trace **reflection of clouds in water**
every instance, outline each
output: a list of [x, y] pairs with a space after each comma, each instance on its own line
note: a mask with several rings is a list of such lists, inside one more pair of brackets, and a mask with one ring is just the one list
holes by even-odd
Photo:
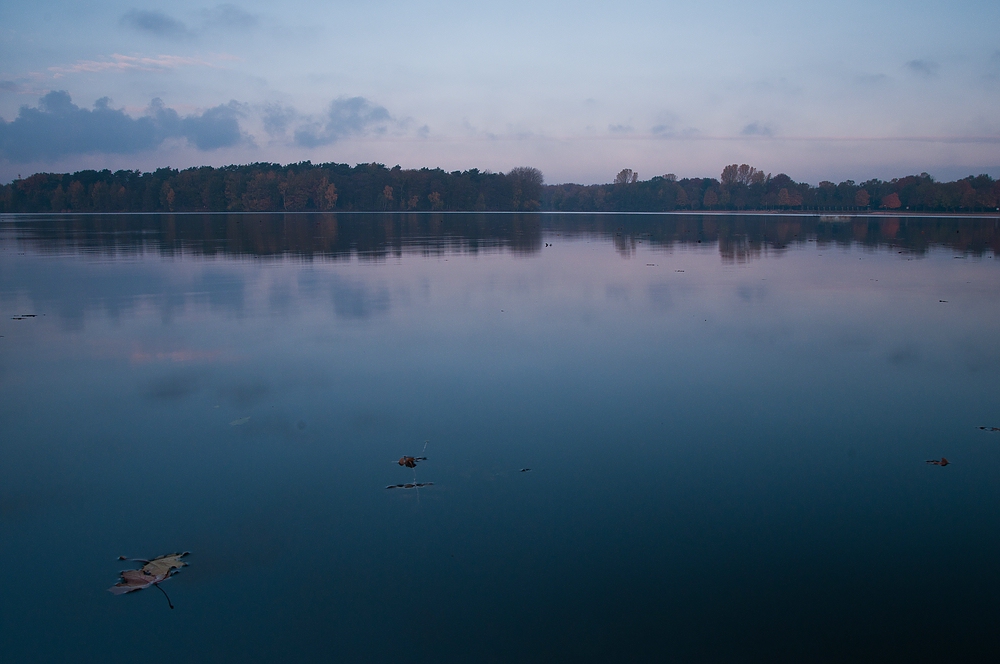
[[874, 338], [857, 331], [851, 331], [840, 334], [837, 338], [837, 345], [845, 350], [862, 351], [866, 351], [870, 349], [874, 346]]
[[1000, 352], [991, 339], [974, 338], [969, 334], [955, 341], [957, 353], [966, 369], [970, 373], [978, 373], [986, 370], [992, 374], [1000, 370]]
[[271, 388], [269, 384], [257, 381], [243, 381], [222, 387], [218, 389], [219, 396], [233, 403], [239, 407], [248, 407], [257, 404], [267, 396], [270, 392]]
[[270, 440], [298, 441], [299, 442], [312, 440], [314, 437], [306, 431], [307, 426], [302, 419], [295, 420], [284, 412], [275, 412], [268, 408], [265, 412], [230, 422], [235, 435], [253, 438], [263, 437]]
[[358, 430], [368, 432], [372, 431], [387, 423], [390, 418], [389, 412], [380, 412], [370, 409], [356, 409], [349, 413], [347, 420], [352, 427]]
[[245, 287], [243, 275], [219, 270], [211, 270], [207, 269], [202, 271], [191, 287], [207, 299], [211, 309], [237, 313], [242, 313], [245, 307]]
[[305, 297], [315, 298], [320, 291], [320, 283], [319, 274], [311, 266], [302, 268], [297, 272], [296, 279], [298, 292]]
[[292, 285], [284, 281], [275, 281], [269, 286], [267, 297], [268, 307], [271, 312], [281, 314], [288, 314], [291, 310], [294, 297]]
[[752, 285], [744, 283], [739, 285], [736, 292], [739, 299], [745, 302], [760, 301], [766, 299], [768, 292], [767, 288], [762, 285]]
[[375, 314], [387, 311], [390, 306], [390, 297], [388, 289], [384, 285], [372, 286], [363, 282], [344, 279], [338, 275], [334, 275], [331, 286], [335, 314], [339, 317], [353, 319], [363, 319], [368, 318]]
[[889, 363], [898, 366], [913, 366], [919, 363], [921, 359], [920, 350], [914, 346], [909, 346], [901, 347], [891, 351], [886, 356]]
[[205, 307], [212, 311], [241, 317], [257, 313], [259, 307], [272, 314], [289, 317], [307, 303], [332, 302], [335, 317], [346, 320], [363, 320], [389, 310], [391, 304], [406, 301], [408, 292], [405, 287], [392, 291], [384, 281], [360, 278], [356, 274], [332, 272], [297, 265], [293, 271], [274, 270], [249, 276], [240, 264], [184, 266], [182, 271], [175, 270], [170, 262], [129, 263], [99, 265], [86, 261], [65, 261], [55, 270], [42, 262], [22, 261], [12, 270], [5, 270], [0, 291], [0, 307], [47, 314], [58, 321], [63, 332], [83, 332], [91, 319], [102, 317], [116, 325], [140, 315], [144, 309], [154, 310], [163, 325], [176, 325], [180, 319]]
[[664, 283], [658, 284], [650, 284], [648, 291], [649, 299], [654, 308], [660, 311], [668, 311], [674, 308], [674, 304], [671, 285]]
[[142, 393], [152, 400], [165, 401], [176, 401], [192, 394], [198, 390], [200, 380], [197, 374], [190, 372], [183, 372], [160, 377], [153, 380]]
[[179, 313], [183, 314], [186, 304], [185, 294], [173, 291], [171, 291], [162, 295], [158, 300], [161, 320], [165, 326], [171, 324]]
[[608, 284], [605, 289], [605, 296], [607, 300], [618, 302], [623, 302], [627, 303], [629, 301], [630, 289], [626, 286], [615, 284]]

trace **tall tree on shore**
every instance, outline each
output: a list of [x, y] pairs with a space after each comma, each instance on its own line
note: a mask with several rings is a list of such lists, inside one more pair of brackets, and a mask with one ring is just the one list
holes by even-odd
[[511, 169], [506, 176], [511, 185], [512, 197], [512, 209], [517, 210], [535, 210], [541, 207], [543, 176], [539, 169], [531, 167], [517, 167]]
[[616, 176], [614, 180], [614, 184], [619, 185], [627, 185], [636, 183], [638, 179], [638, 174], [629, 168], [623, 168]]

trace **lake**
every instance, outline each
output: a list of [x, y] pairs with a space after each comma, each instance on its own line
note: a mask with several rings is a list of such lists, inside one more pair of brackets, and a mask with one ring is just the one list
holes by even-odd
[[[10, 215], [0, 218], [0, 648], [9, 662], [392, 661], [995, 661], [1000, 655], [1000, 430], [1000, 395], [1000, 221], [996, 218], [509, 214]], [[154, 587], [116, 597], [106, 590], [138, 559], [186, 550], [189, 566], [161, 586], [176, 608]], [[402, 456], [428, 457], [411, 468], [399, 464]]]

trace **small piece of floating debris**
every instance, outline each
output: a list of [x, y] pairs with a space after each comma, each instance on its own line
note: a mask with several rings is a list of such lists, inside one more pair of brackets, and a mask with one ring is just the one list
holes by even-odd
[[384, 488], [389, 489], [394, 489], [399, 488], [408, 489], [421, 488], [431, 486], [433, 486], [434, 482], [424, 482], [422, 483], [409, 483], [403, 484], [389, 485]]
[[928, 464], [935, 465], [943, 467], [949, 465], [950, 462], [945, 458], [943, 456], [940, 460], [934, 459], [925, 461]]
[[1000, 427], [991, 427], [981, 426], [977, 428], [984, 431], [993, 432], [1000, 432]]
[[251, 417], [248, 416], [234, 420], [229, 423], [232, 426], [240, 426], [245, 424], [250, 421]]
[[427, 460], [427, 457], [423, 457], [403, 456], [398, 460], [398, 465], [403, 466], [410, 468], [414, 468], [419, 461]]
[[519, 472], [527, 472], [531, 471], [531, 468], [521, 468]]

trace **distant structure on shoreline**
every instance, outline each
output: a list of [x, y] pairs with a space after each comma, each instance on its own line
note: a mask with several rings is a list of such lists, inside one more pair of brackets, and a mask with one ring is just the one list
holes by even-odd
[[86, 170], [70, 174], [38, 173], [0, 187], [0, 213], [27, 212], [131, 212], [480, 211], [649, 212], [726, 210], [735, 211], [852, 211], [997, 212], [1000, 205], [1000, 183], [987, 175], [972, 176], [952, 182], [938, 182], [926, 173], [883, 181], [875, 179], [864, 182], [820, 182], [818, 186], [795, 182], [786, 174], [770, 175], [745, 164], [725, 166], [719, 178], [677, 178], [673, 173], [642, 180], [630, 169], [622, 169], [610, 184], [585, 185], [571, 184], [545, 185], [541, 170], [522, 166], [501, 174], [475, 169], [447, 172], [440, 169], [405, 169], [373, 163], [355, 165], [303, 162], [289, 165], [262, 163], [216, 168], [207, 166], [180, 170], [165, 168], [148, 173], [133, 171]]

